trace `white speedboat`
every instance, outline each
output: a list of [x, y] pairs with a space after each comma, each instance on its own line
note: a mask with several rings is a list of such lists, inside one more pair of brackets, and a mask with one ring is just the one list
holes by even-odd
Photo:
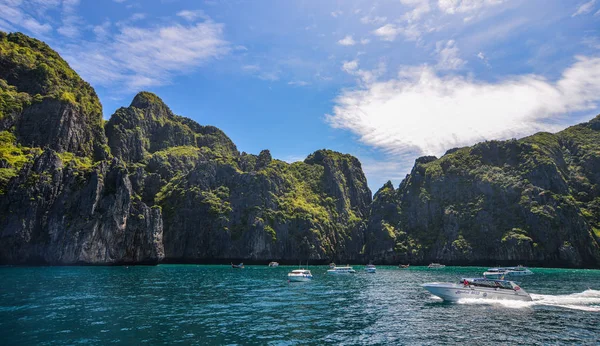
[[432, 263], [428, 265], [428, 268], [431, 269], [438, 269], [445, 268], [445, 265], [437, 263]]
[[483, 274], [484, 277], [492, 279], [502, 279], [505, 277], [509, 278], [507, 277], [525, 276], [534, 274], [532, 271], [525, 267], [521, 266], [515, 267], [504, 267], [490, 268], [485, 272]]
[[507, 271], [506, 268], [490, 268], [485, 272], [483, 274], [484, 277], [490, 279], [502, 279], [506, 276], [509, 276]]
[[279, 265], [279, 263], [277, 262], [271, 262], [267, 265], [270, 267], [278, 267]]
[[504, 280], [498, 280], [483, 278], [475, 278], [471, 279], [463, 279], [458, 283], [438, 283], [438, 282], [423, 284], [422, 286], [432, 294], [441, 298], [447, 301], [457, 301], [460, 299], [469, 298], [505, 300], [510, 300], [531, 301], [532, 299], [529, 294], [512, 281]]
[[516, 267], [508, 267], [506, 268], [509, 272], [511, 277], [512, 276], [524, 276], [533, 275], [534, 273], [526, 267], [524, 267], [521, 265], [520, 265]]
[[288, 280], [291, 282], [299, 282], [310, 281], [314, 278], [313, 277], [310, 271], [311, 270], [301, 269], [295, 269], [297, 270], [292, 270], [292, 272], [288, 273]]
[[368, 273], [376, 273], [376, 269], [375, 265], [371, 264], [369, 264], [365, 267], [365, 271]]
[[343, 267], [340, 267], [336, 266], [328, 270], [327, 271], [328, 274], [352, 274], [357, 272], [351, 267], [347, 265]]

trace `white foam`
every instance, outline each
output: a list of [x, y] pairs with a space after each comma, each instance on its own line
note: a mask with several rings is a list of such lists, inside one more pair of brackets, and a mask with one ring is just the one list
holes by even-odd
[[500, 305], [509, 308], [529, 308], [542, 305], [547, 306], [552, 306], [577, 310], [597, 312], [600, 312], [600, 291], [589, 289], [588, 290], [581, 292], [565, 295], [552, 295], [530, 294], [533, 300], [529, 301], [503, 300], [493, 300], [468, 298], [462, 299], [457, 302], [460, 304], [491, 304]]

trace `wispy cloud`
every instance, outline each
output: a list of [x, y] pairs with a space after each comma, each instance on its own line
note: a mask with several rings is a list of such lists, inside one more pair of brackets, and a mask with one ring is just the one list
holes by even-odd
[[491, 66], [487, 57], [484, 53], [480, 51], [480, 52], [476, 55], [489, 69]]
[[480, 10], [486, 7], [502, 4], [505, 0], [438, 0], [438, 5], [439, 9], [449, 14], [462, 13], [466, 13], [475, 11]]
[[209, 19], [209, 17], [201, 10], [183, 10], [179, 12], [178, 11], [177, 16], [181, 17], [189, 21], [194, 21], [201, 18], [202, 19]]
[[374, 24], [379, 25], [383, 24], [387, 21], [387, 17], [379, 16], [365, 16], [360, 19], [360, 21], [364, 24]]
[[373, 34], [379, 37], [383, 40], [388, 41], [394, 41], [397, 36], [402, 32], [402, 29], [398, 28], [396, 25], [392, 24], [387, 24], [381, 27], [380, 27], [374, 31], [373, 30]]
[[134, 91], [147, 87], [168, 84], [173, 76], [193, 69], [212, 59], [219, 57], [230, 52], [230, 44], [222, 38], [223, 34], [223, 25], [208, 20], [188, 25], [175, 24], [167, 26], [148, 28], [129, 26], [121, 27], [115, 36], [106, 38], [102, 41], [84, 42], [77, 45], [67, 45], [61, 50], [64, 56], [83, 77], [96, 85], [108, 86], [123, 85], [126, 89]]
[[76, 13], [76, 8], [79, 4], [79, 0], [63, 0], [62, 5], [62, 24], [57, 30], [60, 34], [69, 38], [77, 38], [80, 34], [80, 28], [83, 26], [84, 22]]
[[572, 17], [579, 16], [577, 15], [582, 15], [590, 13], [593, 9], [596, 2], [596, 0], [591, 0], [578, 6], [577, 10], [572, 14]]
[[347, 46], [351, 46], [356, 44], [356, 42], [351, 35], [347, 35], [342, 39], [337, 42], [340, 45]]
[[402, 69], [398, 77], [384, 82], [367, 83], [359, 89], [343, 91], [335, 100], [335, 106], [332, 113], [325, 118], [332, 127], [349, 130], [359, 136], [361, 142], [395, 155], [443, 154], [449, 148], [473, 144], [484, 139], [503, 139], [523, 136], [540, 130], [553, 131], [562, 128], [559, 117], [564, 113], [594, 109], [600, 99], [600, 58], [577, 57], [575, 63], [564, 71], [560, 79], [553, 82], [536, 75], [515, 76], [496, 83], [479, 81], [457, 76], [440, 77], [430, 66], [416, 67]]
[[461, 68], [465, 65], [465, 61], [459, 57], [459, 50], [454, 40], [450, 40], [445, 42], [441, 41], [436, 43], [436, 51], [438, 55], [438, 62], [436, 68], [443, 70], [456, 70]]
[[[2, 21], [0, 24], [5, 30], [13, 30], [14, 26], [19, 26], [32, 33], [41, 37], [52, 30], [52, 26], [47, 23], [41, 23], [21, 8], [21, 1], [13, 0], [5, 1], [0, 1], [0, 18]], [[40, 3], [39, 6], [40, 6], [39, 10], [41, 11], [45, 10], [48, 4]]]
[[384, 74], [386, 70], [386, 66], [384, 63], [380, 62], [376, 68], [371, 70], [365, 70], [359, 68], [359, 61], [360, 60], [356, 59], [351, 61], [343, 61], [342, 64], [341, 70], [351, 75], [358, 77], [358, 81], [362, 84], [367, 84], [372, 83], [378, 78]]
[[297, 86], [305, 86], [310, 85], [310, 83], [306, 81], [300, 80], [296, 81], [290, 81], [289, 80], [288, 85]]

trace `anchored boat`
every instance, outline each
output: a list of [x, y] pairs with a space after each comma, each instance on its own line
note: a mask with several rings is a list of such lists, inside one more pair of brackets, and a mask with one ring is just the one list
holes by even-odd
[[533, 275], [534, 273], [526, 267], [520, 265], [516, 267], [502, 267], [490, 268], [485, 272], [483, 273], [484, 277], [494, 279], [500, 279], [504, 277], [509, 277], [524, 276]]
[[494, 299], [509, 300], [531, 301], [532, 299], [528, 293], [512, 281], [504, 280], [499, 280], [484, 278], [464, 278], [458, 283], [444, 283], [434, 282], [421, 285], [432, 294], [441, 298], [447, 301], [456, 301], [465, 298]]
[[350, 266], [346, 265], [347, 266], [341, 267], [336, 266], [331, 269], [327, 270], [327, 273], [330, 274], [352, 274], [357, 272]]
[[313, 277], [310, 271], [311, 270], [301, 269], [295, 269], [297, 270], [292, 270], [292, 272], [288, 273], [288, 280], [291, 282], [299, 282], [310, 281], [314, 278]]

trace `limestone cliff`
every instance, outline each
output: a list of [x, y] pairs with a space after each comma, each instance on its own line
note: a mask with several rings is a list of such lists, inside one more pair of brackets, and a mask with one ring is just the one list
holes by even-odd
[[451, 150], [439, 159], [432, 157], [424, 157], [417, 160], [411, 172], [396, 190], [388, 183], [376, 193], [369, 218], [366, 251], [370, 257], [389, 262], [421, 262], [440, 261], [450, 264], [504, 264], [525, 263], [548, 266], [581, 266], [596, 267], [600, 265], [600, 174], [600, 116], [589, 122], [571, 127], [556, 134], [541, 133], [519, 140], [482, 142], [472, 147]]

